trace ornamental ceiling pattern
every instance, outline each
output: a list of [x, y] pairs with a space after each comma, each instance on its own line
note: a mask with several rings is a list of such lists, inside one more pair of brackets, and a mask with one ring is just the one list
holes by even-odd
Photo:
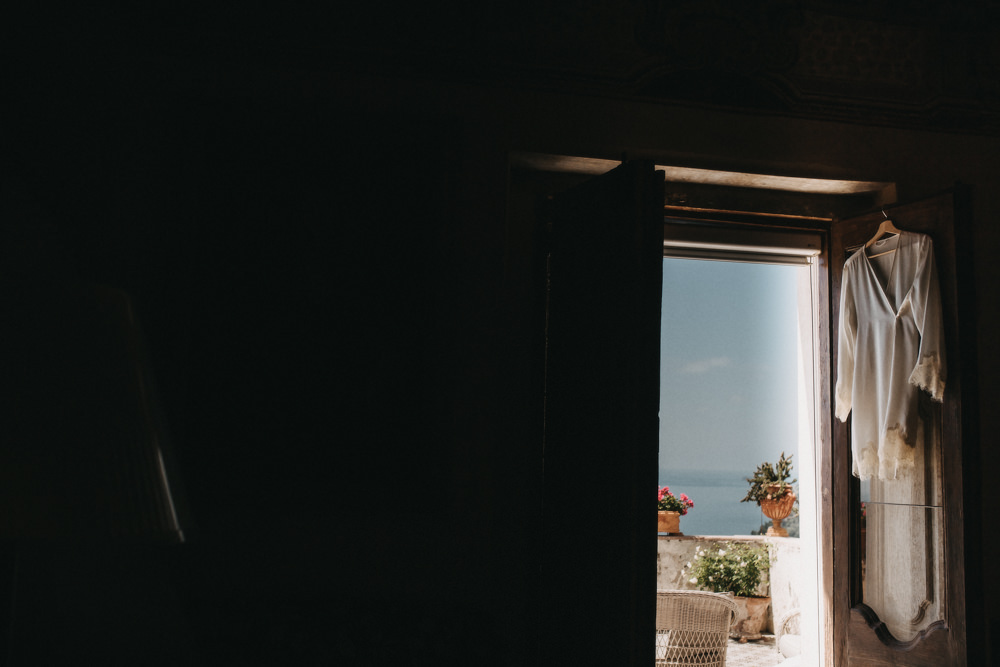
[[803, 0], [631, 0], [602, 0], [568, 8], [547, 0], [506, 3], [460, 4], [434, 12], [425, 4], [383, 14], [353, 15], [335, 25], [295, 33], [294, 47], [316, 54], [335, 54], [347, 62], [404, 75], [489, 82], [636, 99], [695, 103], [808, 117], [985, 134], [1000, 134], [1000, 0], [967, 0], [944, 7], [927, 0], [853, 0], [830, 2]]

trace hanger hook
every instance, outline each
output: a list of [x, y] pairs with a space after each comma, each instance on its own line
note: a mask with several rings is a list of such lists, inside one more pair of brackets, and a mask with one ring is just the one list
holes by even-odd
[[882, 212], [885, 219], [888, 219], [888, 217], [884, 209], [884, 208], [880, 210]]

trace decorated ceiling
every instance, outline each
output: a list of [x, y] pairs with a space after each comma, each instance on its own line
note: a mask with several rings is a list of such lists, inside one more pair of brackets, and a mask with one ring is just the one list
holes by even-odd
[[302, 11], [277, 17], [239, 35], [244, 44], [267, 53], [279, 52], [312, 66], [332, 63], [397, 75], [489, 82], [643, 100], [667, 100], [799, 116], [951, 131], [993, 134], [1000, 132], [1000, 1], [984, 0], [938, 3], [927, 0], [679, 0], [607, 0], [576, 4], [520, 0], [513, 2], [411, 4], [401, 8], [376, 2], [334, 18]]

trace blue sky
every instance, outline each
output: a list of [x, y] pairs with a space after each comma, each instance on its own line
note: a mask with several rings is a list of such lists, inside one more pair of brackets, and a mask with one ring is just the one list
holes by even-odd
[[776, 461], [782, 451], [792, 455], [797, 451], [796, 354], [796, 267], [774, 265], [664, 258], [661, 334], [660, 446], [660, 485], [667, 483], [665, 469], [734, 471], [748, 477], [762, 461]]

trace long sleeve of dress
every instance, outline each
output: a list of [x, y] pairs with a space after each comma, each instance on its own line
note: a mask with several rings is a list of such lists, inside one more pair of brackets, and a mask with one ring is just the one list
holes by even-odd
[[838, 355], [835, 406], [836, 417], [842, 422], [846, 422], [851, 411], [853, 400], [853, 386], [857, 329], [857, 310], [853, 290], [853, 281], [849, 280], [845, 271], [840, 298], [840, 320], [838, 336]]
[[913, 286], [914, 295], [912, 300], [914, 320], [920, 334], [919, 350], [915, 367], [909, 377], [909, 382], [927, 392], [932, 399], [939, 402], [943, 400], [946, 374], [946, 364], [944, 346], [943, 317], [937, 273], [932, 241], [929, 237], [923, 237], [922, 242], [926, 244], [926, 248], [921, 254], [921, 261], [918, 267]]

